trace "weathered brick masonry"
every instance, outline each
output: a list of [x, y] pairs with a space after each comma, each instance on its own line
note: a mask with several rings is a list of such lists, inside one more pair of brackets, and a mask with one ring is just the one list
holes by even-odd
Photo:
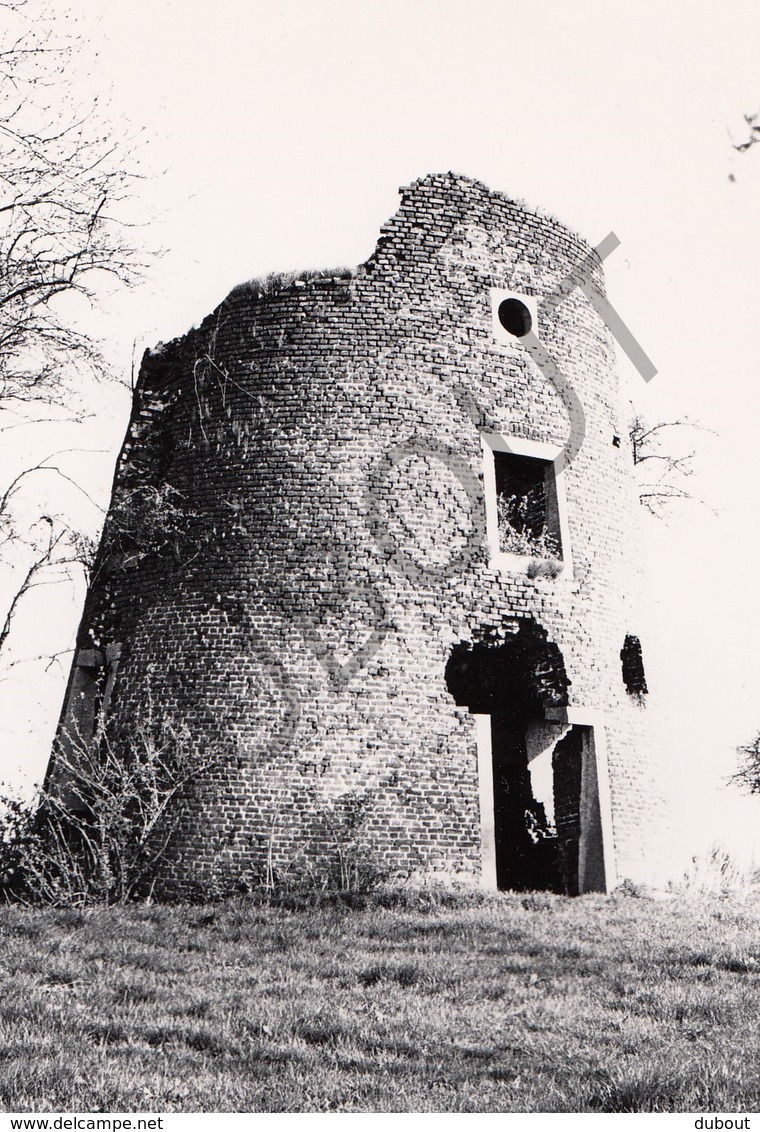
[[[655, 794], [656, 763], [644, 694], [631, 694], [622, 680], [621, 653], [627, 636], [641, 636], [635, 492], [626, 424], [620, 409], [611, 335], [577, 287], [545, 315], [539, 302], [589, 255], [590, 247], [558, 223], [465, 177], [428, 175], [407, 189], [370, 259], [353, 273], [239, 286], [199, 328], [146, 354], [116, 475], [113, 501], [81, 628], [79, 676], [75, 667], [62, 727], [82, 716], [82, 665], [102, 663], [98, 696], [110, 722], [173, 720], [186, 725], [195, 743], [227, 753], [194, 792], [160, 881], [163, 891], [222, 890], [273, 872], [323, 867], [350, 825], [379, 869], [541, 884], [535, 863], [511, 873], [504, 856], [534, 853], [523, 819], [533, 802], [525, 758], [553, 747], [574, 724], [584, 734], [584, 785], [555, 759], [555, 789], [572, 780], [575, 793], [557, 799], [557, 817], [566, 841], [580, 825], [582, 875], [559, 887], [605, 888], [618, 876], [650, 874], [661, 812]], [[494, 329], [493, 289], [539, 300], [537, 333], [584, 406], [586, 435], [575, 459], [562, 473], [562, 570], [526, 571], [526, 564], [495, 555], [486, 515], [488, 437], [561, 451], [569, 432], [568, 413], [557, 390], [517, 337]], [[522, 823], [517, 842], [504, 832], [510, 822]], [[578, 861], [578, 840], [561, 857]]]

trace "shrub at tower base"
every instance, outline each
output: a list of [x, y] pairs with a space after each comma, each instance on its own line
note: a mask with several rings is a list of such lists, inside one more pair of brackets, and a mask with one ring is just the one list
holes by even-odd
[[121, 903], [151, 895], [163, 859], [195, 782], [221, 762], [223, 754], [201, 755], [195, 749], [186, 730], [146, 723], [134, 730], [128, 739], [100, 736], [97, 742], [81, 742], [55, 754], [56, 784], [48, 784], [28, 803], [9, 797], [0, 798], [0, 890], [6, 898], [17, 901], [68, 906], [96, 903]]

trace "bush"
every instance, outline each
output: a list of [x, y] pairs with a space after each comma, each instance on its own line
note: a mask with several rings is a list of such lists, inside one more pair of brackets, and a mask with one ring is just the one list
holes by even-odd
[[554, 558], [545, 559], [541, 558], [539, 559], [533, 559], [529, 564], [526, 573], [529, 578], [534, 579], [540, 577], [544, 577], [552, 579], [558, 577], [562, 570], [562, 562]]
[[538, 533], [531, 528], [530, 501], [528, 497], [499, 495], [497, 501], [500, 548], [503, 552], [540, 559], [557, 560], [557, 565], [561, 569], [560, 550], [557, 540], [546, 531], [545, 527]]
[[55, 751], [51, 780], [28, 804], [11, 797], [0, 797], [0, 889], [7, 898], [59, 906], [123, 903], [151, 893], [158, 871], [183, 814], [183, 801], [196, 779], [221, 761], [223, 754], [197, 751], [187, 730], [164, 724], [136, 729], [125, 742], [103, 736], [91, 745], [79, 740]]
[[729, 781], [751, 794], [760, 794], [760, 732], [748, 743], [737, 747], [737, 753], [740, 757], [739, 768]]
[[756, 899], [760, 882], [757, 868], [741, 864], [722, 846], [714, 844], [708, 853], [694, 856], [680, 884], [674, 887], [686, 896], [709, 896]]

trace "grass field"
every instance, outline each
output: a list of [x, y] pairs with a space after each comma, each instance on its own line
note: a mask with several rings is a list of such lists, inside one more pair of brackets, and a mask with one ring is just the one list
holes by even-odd
[[448, 1111], [757, 1111], [760, 1107], [760, 907], [728, 903], [506, 894], [487, 898], [413, 898], [354, 910], [338, 902], [300, 911], [235, 903], [214, 908], [142, 906], [81, 911], [0, 908], [0, 1103], [4, 1111]]

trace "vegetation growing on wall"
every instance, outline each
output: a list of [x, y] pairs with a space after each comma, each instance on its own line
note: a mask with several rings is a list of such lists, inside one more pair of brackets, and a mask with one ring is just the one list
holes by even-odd
[[537, 558], [560, 559], [561, 554], [558, 542], [547, 530], [545, 524], [538, 533], [532, 529], [529, 521], [530, 499], [526, 496], [511, 496], [497, 495], [497, 509], [501, 550], [512, 554]]
[[188, 729], [149, 721], [131, 730], [130, 737], [101, 735], [95, 742], [75, 741], [70, 751], [56, 750], [54, 775], [32, 802], [21, 803], [11, 798], [0, 798], [0, 893], [23, 902], [68, 906], [122, 903], [149, 894], [158, 869], [165, 858], [173, 835], [184, 816], [183, 802], [196, 781], [223, 760], [222, 750], [205, 751], [194, 744]]

